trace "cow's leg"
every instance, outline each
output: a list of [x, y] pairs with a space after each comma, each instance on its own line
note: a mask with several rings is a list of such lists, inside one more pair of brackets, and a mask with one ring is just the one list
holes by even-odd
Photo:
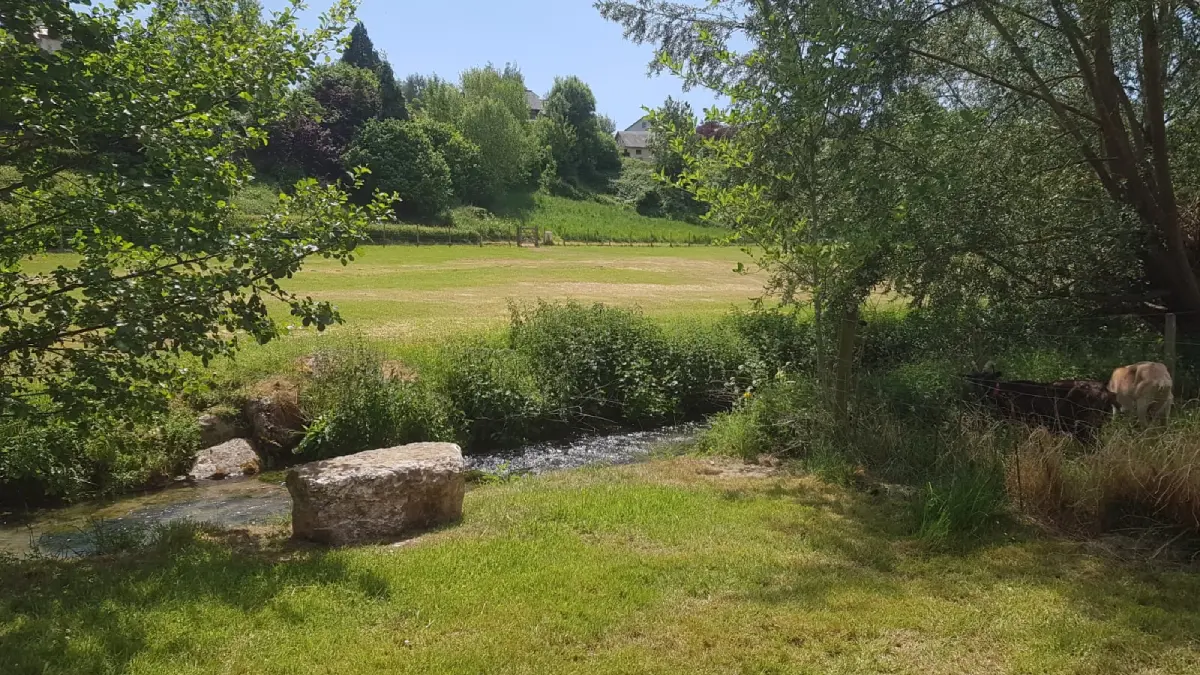
[[1156, 423], [1160, 422], [1166, 425], [1169, 421], [1169, 416], [1173, 401], [1173, 397], [1171, 392], [1166, 392], [1165, 396], [1160, 400], [1155, 400], [1151, 415], [1151, 419]]
[[1144, 427], [1149, 425], [1148, 412], [1150, 407], [1153, 402], [1153, 398], [1148, 396], [1143, 396], [1138, 399], [1136, 405], [1139, 424]]

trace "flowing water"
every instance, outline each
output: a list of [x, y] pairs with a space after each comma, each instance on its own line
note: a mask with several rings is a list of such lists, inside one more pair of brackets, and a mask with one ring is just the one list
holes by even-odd
[[[291, 509], [290, 497], [281, 482], [268, 482], [254, 477], [179, 484], [158, 492], [126, 497], [111, 502], [82, 504], [65, 508], [19, 513], [0, 512], [0, 553], [22, 555], [36, 551], [47, 555], [68, 557], [94, 553], [101, 538], [126, 532], [145, 531], [148, 527], [183, 520], [209, 523], [226, 527], [263, 526], [284, 522]], [[468, 469], [492, 473], [537, 473], [601, 464], [629, 463], [643, 458], [657, 448], [690, 440], [696, 433], [695, 426], [677, 426], [657, 430], [584, 437], [570, 441], [533, 444], [511, 452], [466, 457]]]

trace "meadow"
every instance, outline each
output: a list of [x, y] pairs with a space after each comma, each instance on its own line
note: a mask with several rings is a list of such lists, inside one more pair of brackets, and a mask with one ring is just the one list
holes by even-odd
[[[599, 246], [539, 247], [503, 245], [471, 246], [366, 246], [360, 247], [352, 264], [346, 266], [318, 258], [309, 259], [302, 271], [283, 285], [290, 291], [335, 303], [346, 322], [329, 332], [355, 332], [382, 343], [403, 344], [434, 342], [469, 332], [485, 332], [504, 323], [510, 302], [569, 300], [641, 308], [647, 315], [667, 320], [719, 315], [762, 296], [763, 275], [734, 273], [738, 262], [752, 268], [750, 257], [737, 247], [617, 247]], [[71, 254], [49, 254], [23, 264], [25, 271], [42, 272], [75, 260]], [[294, 337], [306, 337], [304, 329], [295, 326]], [[279, 310], [276, 318], [285, 323], [288, 315]]]
[[404, 342], [421, 342], [492, 327], [508, 316], [508, 302], [573, 299], [584, 303], [599, 302], [620, 306], [638, 306], [647, 314], [665, 319], [724, 313], [734, 306], [744, 306], [762, 294], [762, 278], [756, 275], [737, 275], [733, 270], [739, 261], [749, 264], [750, 258], [737, 248], [715, 247], [669, 248], [653, 247], [521, 247], [496, 245], [480, 247], [458, 246], [369, 246], [361, 248], [359, 258], [348, 267], [316, 259], [285, 286], [291, 291], [336, 303], [345, 320], [345, 329], [362, 331], [368, 337]]

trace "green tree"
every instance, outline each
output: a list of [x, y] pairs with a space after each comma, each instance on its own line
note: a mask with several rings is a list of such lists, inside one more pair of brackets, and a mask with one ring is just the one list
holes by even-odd
[[698, 137], [696, 133], [697, 119], [689, 103], [668, 97], [662, 106], [650, 114], [651, 125], [649, 143], [649, 148], [654, 160], [654, 168], [670, 182], [677, 182], [686, 167], [685, 157], [694, 154], [698, 147]]
[[[373, 72], [341, 63], [318, 67], [301, 88], [301, 96], [310, 99], [309, 109], [320, 118], [322, 124], [344, 149], [357, 130], [369, 120], [380, 117], [382, 109], [379, 80]], [[306, 106], [302, 100], [300, 107]]]
[[[869, 92], [877, 109], [858, 117], [859, 126], [874, 122], [876, 143], [893, 142], [887, 135], [898, 132], [905, 145], [889, 146], [904, 162], [887, 162], [896, 172], [874, 174], [902, 178], [914, 188], [928, 184], [912, 167], [937, 175], [952, 160], [924, 141], [950, 142], [942, 130], [965, 124], [977, 141], [966, 150], [987, 146], [1007, 160], [1016, 146], [1029, 153], [986, 181], [976, 165], [968, 174], [980, 182], [950, 182], [965, 191], [945, 200], [938, 191], [915, 191], [926, 203], [903, 202], [896, 207], [948, 209], [936, 219], [970, 227], [953, 205], [973, 202], [973, 190], [1000, 198], [993, 205], [1003, 218], [985, 214], [993, 233], [968, 240], [957, 234], [942, 242], [926, 241], [923, 227], [895, 228], [892, 233], [916, 250], [940, 251], [912, 282], [917, 290], [944, 282], [962, 268], [986, 271], [987, 288], [972, 286], [971, 299], [987, 296], [993, 306], [1011, 300], [1109, 312], [1178, 312], [1187, 330], [1200, 330], [1199, 241], [1188, 235], [1186, 223], [1199, 196], [1194, 188], [1200, 148], [1191, 139], [1200, 117], [1195, 101], [1200, 64], [1200, 13], [1193, 2], [1064, 2], [1053, 0], [865, 4], [854, 0], [789, 1], [748, 4], [726, 0], [699, 7], [678, 3], [608, 1], [597, 3], [604, 15], [623, 24], [633, 40], [655, 42], [659, 50], [652, 68], [676, 70], [691, 84], [712, 86], [746, 101], [788, 100], [811, 117], [819, 114], [823, 100], [805, 90], [805, 75], [788, 67], [815, 46], [852, 92]], [[1138, 259], [1131, 270], [1119, 248], [1110, 273], [1097, 275], [1092, 260], [1120, 240]], [[729, 46], [735, 32], [749, 37], [751, 50], [739, 55]], [[914, 115], [889, 127], [879, 122], [889, 111]], [[836, 36], [816, 33], [799, 18], [834, 27]], [[902, 94], [916, 90], [933, 98], [933, 107]], [[854, 116], [837, 114], [845, 132], [853, 130]], [[1006, 232], [1037, 233], [1033, 238], [1006, 240]], [[783, 33], [799, 39], [791, 47], [774, 39]], [[782, 134], [760, 140], [786, 147]], [[1061, 186], [1057, 191], [1043, 189], [1047, 182]], [[1030, 204], [1031, 193], [1043, 201]]]
[[429, 138], [434, 148], [443, 158], [449, 168], [455, 196], [460, 202], [475, 204], [483, 203], [486, 198], [481, 153], [479, 147], [467, 139], [452, 125], [440, 122], [424, 116], [419, 116], [411, 122]]
[[[570, 134], [555, 131], [547, 137], [560, 141], [570, 137], [571, 143], [568, 147], [550, 146], [555, 157], [559, 177], [568, 182], [591, 181], [619, 173], [621, 166], [620, 157], [613, 139], [595, 112], [596, 102], [590, 87], [577, 77], [558, 77], [546, 100], [546, 116], [564, 126]], [[543, 132], [552, 132], [548, 127]]]
[[545, 151], [554, 163], [556, 175], [574, 180], [577, 176], [575, 172], [578, 165], [578, 159], [576, 155], [577, 139], [575, 130], [561, 119], [547, 115], [543, 115], [533, 122], [533, 133], [534, 143]]
[[701, 139], [697, 131], [697, 120], [689, 103], [668, 97], [662, 107], [650, 113], [649, 151], [653, 157], [653, 167], [660, 184], [657, 191], [661, 213], [684, 220], [695, 220], [706, 210], [687, 190], [677, 186], [688, 164], [688, 158], [702, 151]]
[[530, 111], [526, 97], [526, 89], [523, 77], [518, 69], [510, 63], [502, 72], [490, 64], [482, 68], [474, 68], [461, 73], [461, 90], [467, 99], [491, 98], [505, 106], [513, 117], [520, 120], [529, 119]]
[[351, 31], [350, 39], [342, 55], [342, 62], [350, 66], [372, 72], [377, 78], [381, 105], [379, 114], [380, 118], [408, 119], [408, 115], [405, 97], [401, 86], [396, 82], [393, 69], [389, 62], [376, 51], [364, 25], [359, 21]]
[[340, 60], [345, 63], [356, 68], [373, 71], [380, 65], [381, 59], [376, 51], [363, 22], [356, 22], [350, 33], [350, 38]]
[[[299, 322], [321, 328], [338, 319], [330, 304], [296, 296], [279, 286], [312, 254], [348, 261], [369, 220], [383, 215], [379, 203], [365, 211], [349, 205], [339, 187], [303, 182], [266, 219], [245, 219], [233, 204], [233, 198], [252, 178], [243, 153], [265, 141], [259, 122], [279, 118], [287, 91], [300, 81], [352, 14], [350, 2], [336, 2], [314, 32], [298, 29], [295, 4], [267, 19], [252, 5], [225, 0], [192, 0], [213, 19], [198, 20], [171, 3], [106, 3], [87, 10], [55, 0], [30, 0], [2, 5], [0, 40], [0, 127], [0, 276], [0, 416], [82, 414], [93, 409], [161, 403], [181, 377], [176, 356], [189, 353], [204, 361], [233, 352], [244, 338], [265, 342], [280, 334], [268, 313], [269, 302], [282, 301]], [[26, 37], [40, 24], [63, 36], [63, 49], [50, 55]], [[72, 251], [70, 259], [40, 259], [52, 246]]]
[[[832, 11], [829, 2], [790, 3], [787, 12], [776, 12], [774, 5], [758, 5], [745, 17], [710, 18], [708, 11], [687, 10], [689, 19], [719, 23], [711, 29], [701, 24], [683, 52], [662, 53], [665, 61], [686, 52], [696, 59], [687, 76], [703, 80], [731, 98], [730, 107], [718, 120], [739, 129], [731, 139], [709, 141], [699, 153], [673, 132], [665, 139], [684, 162], [679, 181], [712, 207], [712, 215], [759, 245], [761, 264], [772, 273], [770, 287], [790, 303], [811, 298], [815, 315], [818, 373], [827, 374], [834, 326], [884, 279], [901, 192], [886, 159], [876, 149], [876, 138], [892, 129], [889, 62], [879, 58], [880, 47], [869, 34], [873, 17]], [[730, 53], [719, 40], [733, 31], [733, 23], [748, 26], [754, 52], [743, 57]], [[647, 16], [622, 2], [602, 6], [611, 17]], [[665, 116], [683, 117], [686, 111], [675, 105]], [[672, 42], [665, 50], [683, 47]]]
[[496, 98], [467, 99], [458, 125], [465, 137], [479, 147], [481, 160], [483, 193], [487, 201], [494, 201], [510, 190], [517, 188], [525, 182], [526, 175], [527, 155], [532, 149], [525, 119], [514, 117], [510, 108]]
[[420, 108], [420, 99], [427, 85], [431, 79], [437, 79], [436, 76], [428, 77], [418, 74], [411, 74], [406, 77], [401, 85], [401, 90], [407, 103], [414, 108]]
[[557, 78], [545, 102], [545, 113], [562, 121], [577, 130], [585, 129], [593, 125], [595, 118], [596, 103], [594, 95], [589, 86], [576, 76]]
[[445, 159], [435, 149], [430, 139], [416, 122], [396, 120], [370, 120], [360, 131], [351, 144], [343, 161], [347, 166], [363, 166], [371, 171], [363, 181], [364, 194], [379, 191], [396, 194], [400, 201], [398, 211], [419, 217], [434, 216], [449, 206], [454, 191], [450, 169]]
[[441, 122], [457, 125], [461, 117], [465, 102], [465, 98], [462, 91], [454, 84], [432, 75], [424, 84], [418, 102], [420, 111], [431, 118]]

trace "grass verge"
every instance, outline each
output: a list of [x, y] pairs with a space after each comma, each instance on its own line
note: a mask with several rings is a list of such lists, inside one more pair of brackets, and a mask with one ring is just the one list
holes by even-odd
[[911, 527], [909, 512], [893, 503], [805, 478], [773, 475], [731, 464], [684, 458], [624, 467], [569, 472], [478, 487], [467, 495], [463, 524], [395, 547], [373, 547], [329, 552], [200, 528], [173, 528], [140, 553], [65, 562], [8, 563], [0, 567], [0, 671], [7, 673], [463, 673], [496, 672], [557, 673], [962, 673], [966, 672], [1189, 673], [1199, 666], [1200, 578], [1187, 572], [1132, 567], [1087, 553], [1072, 544], [1024, 538], [1019, 532], [954, 556], [928, 551], [901, 534]]

